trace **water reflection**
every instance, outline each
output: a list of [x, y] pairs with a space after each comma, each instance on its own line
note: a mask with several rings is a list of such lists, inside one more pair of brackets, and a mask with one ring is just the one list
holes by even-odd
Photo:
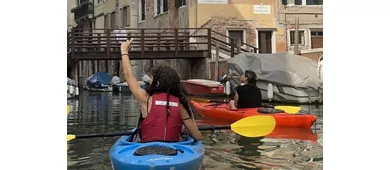
[[[318, 119], [313, 130], [308, 129], [278, 128], [271, 134], [261, 138], [249, 138], [240, 136], [227, 130], [202, 132], [206, 149], [204, 164], [205, 170], [232, 169], [258, 169], [322, 169], [322, 108], [317, 108], [314, 106], [302, 106], [302, 108], [317, 115]], [[105, 92], [82, 92], [78, 100], [73, 99], [68, 101], [71, 107], [71, 111], [68, 116], [68, 133], [75, 134], [79, 134], [105, 132], [126, 131], [133, 128], [137, 124], [139, 112], [139, 106], [134, 97], [129, 93], [116, 94]], [[69, 142], [68, 159], [68, 169], [112, 169], [110, 163], [108, 152], [113, 143], [119, 138], [117, 137], [109, 137], [110, 138], [75, 139]], [[197, 116], [197, 124], [206, 124], [223, 125], [227, 122], [220, 122]]]

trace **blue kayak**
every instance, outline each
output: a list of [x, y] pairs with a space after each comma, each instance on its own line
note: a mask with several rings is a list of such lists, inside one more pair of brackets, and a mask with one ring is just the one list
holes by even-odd
[[172, 143], [162, 142], [150, 142], [146, 143], [130, 142], [130, 136], [123, 136], [117, 140], [110, 150], [110, 156], [111, 164], [114, 170], [197, 170], [201, 169], [203, 160], [204, 159], [205, 149], [202, 143], [198, 141], [194, 142], [193, 138], [189, 137], [184, 141]]

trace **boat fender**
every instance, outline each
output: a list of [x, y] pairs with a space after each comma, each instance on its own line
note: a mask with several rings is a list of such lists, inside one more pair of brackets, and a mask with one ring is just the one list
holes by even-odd
[[79, 89], [80, 88], [76, 87], [76, 96], [80, 95], [79, 94]]
[[169, 147], [157, 145], [153, 145], [151, 146], [147, 146], [140, 148], [137, 149], [134, 153], [135, 156], [143, 156], [155, 154], [167, 156], [173, 156], [177, 155], [177, 153], [179, 150], [182, 154], [184, 151], [180, 149], [176, 149]]
[[74, 93], [74, 86], [70, 86], [69, 93], [69, 94], [73, 95]]
[[274, 93], [273, 88], [273, 86], [270, 82], [268, 85], [267, 92], [267, 96], [269, 101], [272, 101], [273, 97], [273, 91]]
[[225, 93], [229, 96], [231, 92], [231, 88], [230, 83], [228, 80], [226, 83], [225, 89]]
[[280, 113], [284, 113], [284, 111], [279, 109], [269, 108], [259, 108], [257, 111], [257, 112], [265, 114], [269, 114]]

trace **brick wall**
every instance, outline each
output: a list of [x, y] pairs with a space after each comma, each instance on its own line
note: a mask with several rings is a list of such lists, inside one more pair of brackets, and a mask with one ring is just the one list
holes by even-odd
[[[219, 78], [226, 74], [227, 74], [227, 62], [225, 61], [220, 61], [219, 64], [219, 69], [218, 80], [216, 81], [219, 81]], [[216, 80], [214, 79], [215, 75], [215, 62], [213, 61], [211, 62], [209, 62], [210, 75], [210, 79], [212, 80]]]
[[[246, 31], [246, 42], [243, 43], [245, 43], [254, 46], [256, 46], [256, 29], [255, 24], [251, 21], [243, 20], [239, 20], [234, 17], [214, 17], [208, 22], [201, 27], [206, 28], [210, 28], [214, 31], [227, 36], [226, 30], [231, 29], [245, 29]], [[226, 37], [213, 35], [215, 36], [214, 37], [226, 42]]]

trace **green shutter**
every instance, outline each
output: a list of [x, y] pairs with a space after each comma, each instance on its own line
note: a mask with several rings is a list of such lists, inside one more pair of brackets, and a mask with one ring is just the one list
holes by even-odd
[[182, 6], [182, 0], [175, 0], [175, 7], [178, 8]]

